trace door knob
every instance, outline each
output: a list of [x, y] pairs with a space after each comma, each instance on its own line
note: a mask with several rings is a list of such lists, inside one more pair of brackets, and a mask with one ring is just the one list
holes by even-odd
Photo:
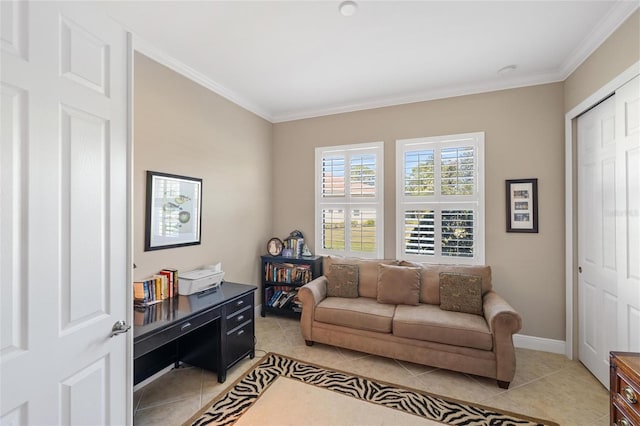
[[125, 333], [132, 327], [129, 325], [127, 325], [125, 321], [121, 320], [115, 322], [112, 328], [110, 337], [115, 337], [113, 336], [120, 334]]

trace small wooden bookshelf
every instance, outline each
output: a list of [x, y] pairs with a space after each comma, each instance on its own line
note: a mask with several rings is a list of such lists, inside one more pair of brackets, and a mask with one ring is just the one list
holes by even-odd
[[298, 257], [289, 257], [265, 255], [261, 257], [260, 275], [261, 273], [262, 291], [261, 314], [263, 318], [268, 313], [292, 317], [300, 317], [302, 307], [297, 298], [297, 291], [301, 286], [322, 275], [322, 256]]

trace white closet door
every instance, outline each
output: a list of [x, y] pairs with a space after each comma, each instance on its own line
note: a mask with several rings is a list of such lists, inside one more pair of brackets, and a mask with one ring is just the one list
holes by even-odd
[[580, 270], [578, 287], [579, 341], [579, 358], [605, 387], [609, 388], [609, 351], [640, 351], [640, 77], [636, 77], [616, 91], [614, 95], [578, 118], [577, 126], [578, 140], [578, 215], [579, 229], [578, 254]]
[[616, 91], [616, 143], [618, 171], [616, 177], [618, 190], [616, 194], [617, 241], [618, 263], [618, 336], [618, 349], [626, 351], [640, 352], [640, 75]]
[[579, 196], [578, 218], [579, 224], [579, 261], [580, 269], [578, 286], [579, 300], [579, 358], [606, 387], [609, 380], [609, 370], [608, 351], [616, 347], [618, 295], [617, 284], [617, 239], [615, 210], [616, 206], [616, 178], [615, 97], [611, 97], [578, 118], [578, 174]]

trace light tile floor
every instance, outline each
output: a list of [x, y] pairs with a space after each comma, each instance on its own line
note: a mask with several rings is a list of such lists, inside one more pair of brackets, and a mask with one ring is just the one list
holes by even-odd
[[230, 370], [225, 384], [219, 384], [215, 373], [188, 366], [170, 371], [134, 393], [134, 424], [139, 426], [146, 425], [180, 425], [213, 398], [223, 391], [263, 356], [267, 352], [274, 352], [337, 369], [442, 395], [555, 421], [562, 425], [607, 425], [609, 417], [609, 399], [607, 390], [577, 361], [571, 361], [560, 355], [517, 348], [517, 365], [516, 376], [508, 390], [499, 389], [494, 380], [385, 358], [319, 344], [307, 348], [300, 334], [298, 321], [270, 316], [266, 318], [256, 318], [256, 357], [252, 360], [246, 359]]

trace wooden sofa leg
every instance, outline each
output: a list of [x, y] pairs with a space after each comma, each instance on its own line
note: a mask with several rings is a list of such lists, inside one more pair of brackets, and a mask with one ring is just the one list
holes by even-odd
[[497, 380], [497, 383], [500, 388], [504, 389], [508, 389], [510, 384], [510, 382]]
[[312, 346], [314, 342], [309, 340], [305, 340], [306, 345], [308, 346]]

